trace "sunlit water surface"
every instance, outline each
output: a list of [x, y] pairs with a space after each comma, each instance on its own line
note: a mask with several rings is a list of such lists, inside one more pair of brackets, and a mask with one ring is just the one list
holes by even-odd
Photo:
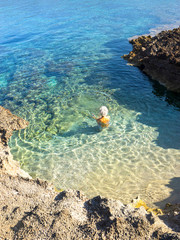
[[[114, 0], [100, 1], [95, 0], [87, 1], [57, 1], [53, 0], [25, 1], [0, 1], [0, 104], [14, 113], [29, 121], [29, 127], [13, 135], [10, 144], [14, 158], [20, 161], [22, 168], [30, 173], [34, 177], [38, 177], [52, 181], [60, 189], [70, 188], [82, 190], [85, 194], [91, 197], [98, 194], [128, 202], [138, 195], [149, 203], [160, 203], [171, 200], [175, 202], [178, 197], [178, 182], [180, 174], [180, 125], [179, 96], [167, 92], [163, 87], [151, 80], [138, 69], [129, 65], [120, 57], [131, 50], [131, 46], [128, 42], [128, 38], [137, 35], [144, 34], [165, 28], [176, 27], [179, 23], [179, 14], [180, 2], [175, 0], [171, 1], [141, 1], [137, 0], [131, 1]], [[98, 108], [105, 104], [109, 109], [109, 114], [111, 118], [111, 126], [104, 131], [100, 131], [91, 116], [92, 112], [98, 116]]]

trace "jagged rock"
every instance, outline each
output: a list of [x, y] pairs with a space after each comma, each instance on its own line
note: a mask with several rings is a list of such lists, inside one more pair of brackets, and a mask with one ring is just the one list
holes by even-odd
[[14, 115], [8, 110], [0, 106], [0, 171], [2, 171], [8, 173], [13, 176], [19, 175], [23, 177], [26, 177], [31, 178], [30, 175], [21, 169], [20, 169], [18, 161], [14, 161], [12, 155], [8, 146], [8, 141], [12, 135], [13, 131], [22, 129], [28, 126], [28, 122], [21, 118]]
[[28, 122], [21, 118], [14, 115], [8, 110], [0, 106], [0, 144], [6, 146], [10, 137], [12, 136], [13, 131], [22, 129], [27, 127], [28, 126]]
[[98, 196], [94, 198], [89, 199], [79, 191], [72, 190], [64, 191], [58, 194], [54, 192], [49, 184], [44, 185], [42, 182], [36, 183], [38, 181], [11, 177], [7, 175], [3, 175], [0, 179], [0, 189], [3, 189], [0, 199], [1, 206], [0, 211], [0, 236], [7, 239], [26, 239], [30, 240], [39, 239], [55, 239], [59, 240], [70, 239], [118, 239], [127, 240], [131, 239], [135, 240], [162, 239], [179, 239], [179, 235], [168, 227], [168, 223], [164, 224], [159, 218], [151, 213], [147, 213], [143, 207], [136, 209], [128, 205], [123, 204], [117, 200], [112, 200]]
[[176, 92], [180, 92], [180, 26], [179, 28], [167, 31], [163, 31], [154, 37], [148, 36], [142, 36], [135, 39], [130, 40], [130, 42], [133, 46], [133, 50], [127, 55], [122, 56], [131, 63], [141, 68], [141, 69], [155, 80], [158, 80], [159, 82], [167, 87], [167, 89]]

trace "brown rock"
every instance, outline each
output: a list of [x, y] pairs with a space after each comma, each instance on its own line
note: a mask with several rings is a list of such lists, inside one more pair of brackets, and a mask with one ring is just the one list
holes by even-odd
[[6, 146], [10, 137], [12, 136], [13, 131], [22, 129], [27, 127], [28, 126], [28, 122], [21, 118], [14, 115], [8, 110], [0, 106], [0, 144]]
[[49, 184], [44, 185], [40, 184], [33, 180], [25, 180], [21, 178], [16, 178], [5, 175], [0, 175], [0, 188], [2, 194], [0, 196], [0, 236], [4, 239], [26, 239], [30, 240], [39, 239], [90, 239], [95, 239], [99, 240], [104, 239], [138, 240], [159, 239], [170, 239], [179, 240], [179, 234], [168, 227], [168, 221], [165, 225], [158, 217], [146, 212], [144, 208], [135, 209], [116, 200], [109, 200], [98, 196], [88, 200], [80, 191], [70, 190], [62, 192], [57, 195], [52, 189]]
[[0, 171], [8, 173], [13, 176], [20, 175], [24, 177], [32, 178], [30, 176], [21, 169], [20, 170], [19, 163], [15, 161], [14, 162], [12, 155], [8, 146], [8, 141], [11, 136], [12, 136], [13, 132], [13, 131], [22, 129], [28, 126], [28, 122], [14, 115], [8, 110], [0, 106]]
[[123, 57], [136, 66], [140, 67], [141, 69], [155, 80], [158, 80], [159, 82], [167, 87], [167, 89], [176, 92], [180, 92], [180, 26], [179, 28], [167, 31], [163, 31], [154, 37], [148, 36], [142, 36], [136, 39], [131, 40], [130, 42], [133, 46], [133, 50], [127, 55], [124, 55]]

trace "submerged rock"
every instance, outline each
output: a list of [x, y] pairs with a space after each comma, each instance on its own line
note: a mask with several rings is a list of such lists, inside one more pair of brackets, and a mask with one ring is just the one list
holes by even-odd
[[142, 36], [135, 39], [130, 40], [130, 42], [133, 46], [133, 50], [127, 55], [124, 55], [123, 58], [128, 60], [128, 61], [136, 66], [140, 67], [141, 69], [155, 80], [158, 80], [159, 82], [167, 87], [167, 89], [176, 92], [180, 92], [180, 27], [175, 29], [167, 31], [163, 31], [154, 37], [148, 36]]

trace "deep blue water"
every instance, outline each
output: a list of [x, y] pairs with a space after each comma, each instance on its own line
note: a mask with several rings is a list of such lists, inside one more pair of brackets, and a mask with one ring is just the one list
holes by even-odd
[[[180, 24], [180, 2], [175, 0], [171, 1], [161, 0], [144, 1], [140, 0], [128, 1], [117, 0], [113, 1], [81, 1], [77, 0], [57, 1], [53, 0], [25, 1], [0, 1], [0, 104], [14, 113], [30, 121], [29, 127], [24, 131], [14, 134], [10, 143], [14, 158], [20, 161], [23, 168], [33, 176], [37, 176], [52, 181], [59, 188], [73, 188], [82, 190], [90, 196], [100, 194], [127, 201], [139, 194], [148, 201], [155, 202], [170, 197], [171, 188], [166, 185], [180, 174], [180, 98], [177, 94], [173, 94], [141, 72], [138, 68], [127, 65], [126, 61], [121, 58], [122, 54], [127, 54], [132, 48], [128, 41], [131, 36], [158, 32], [158, 30], [176, 27]], [[111, 119], [111, 126], [107, 131], [99, 132], [95, 123], [91, 117], [91, 113], [98, 114], [98, 108], [103, 105], [108, 106]], [[159, 187], [163, 193], [159, 193]]]

